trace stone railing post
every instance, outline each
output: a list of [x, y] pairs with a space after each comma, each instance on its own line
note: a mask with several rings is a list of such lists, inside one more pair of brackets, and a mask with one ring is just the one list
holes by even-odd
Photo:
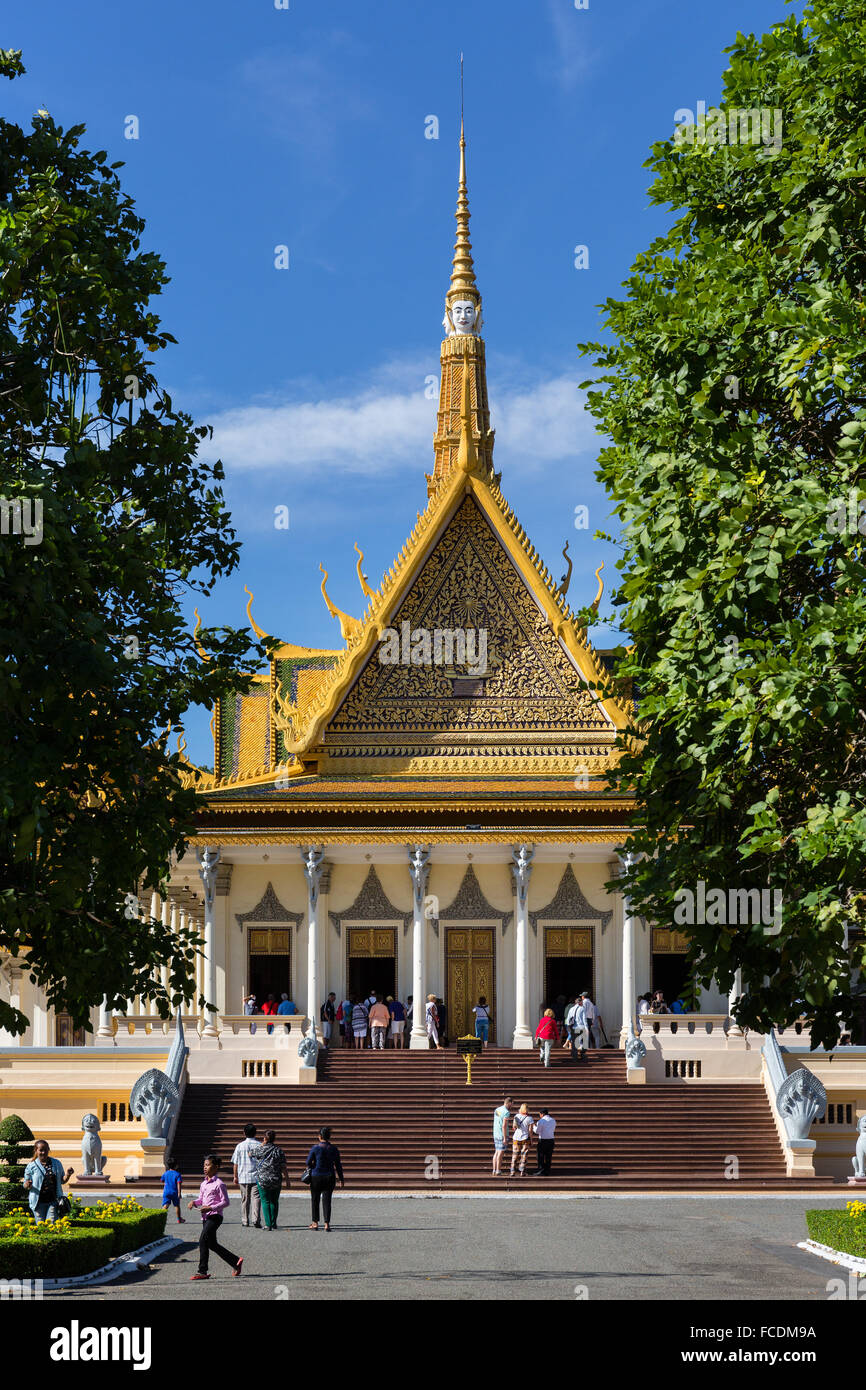
[[96, 1037], [103, 1042], [110, 1042], [115, 1046], [111, 1015], [108, 1005], [107, 997], [103, 996], [99, 1006], [99, 1017]]

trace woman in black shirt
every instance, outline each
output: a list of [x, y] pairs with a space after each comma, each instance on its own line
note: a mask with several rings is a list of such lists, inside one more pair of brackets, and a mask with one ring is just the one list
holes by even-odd
[[312, 1219], [308, 1229], [318, 1230], [320, 1203], [323, 1209], [325, 1231], [330, 1231], [331, 1206], [332, 1196], [338, 1177], [341, 1188], [345, 1186], [339, 1149], [330, 1143], [331, 1131], [330, 1127], [323, 1127], [319, 1132], [318, 1142], [311, 1148], [306, 1161], [311, 1174], [310, 1188], [312, 1208]]

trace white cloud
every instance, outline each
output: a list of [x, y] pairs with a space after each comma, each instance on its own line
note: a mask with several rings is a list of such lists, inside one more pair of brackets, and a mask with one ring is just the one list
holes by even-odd
[[494, 400], [491, 406], [492, 425], [496, 430], [496, 450], [510, 456], [519, 455], [526, 468], [535, 460], [550, 460], [574, 457], [595, 448], [596, 436], [593, 420], [585, 409], [585, 393], [578, 389], [576, 378], [563, 375], [539, 383], [530, 389], [506, 396], [501, 407]]
[[572, 90], [592, 66], [595, 55], [589, 47], [587, 40], [588, 28], [587, 22], [588, 12], [576, 10], [570, 0], [548, 0], [547, 13], [552, 28], [556, 54], [556, 62], [551, 73], [563, 89]]
[[[406, 390], [405, 367], [384, 366], [370, 385], [331, 399], [257, 402], [210, 416], [214, 438], [200, 450], [207, 459], [221, 458], [229, 473], [276, 470], [302, 481], [306, 472], [326, 464], [330, 473], [370, 476], [432, 466], [432, 441], [436, 423], [437, 399], [425, 396], [421, 371], [411, 373], [418, 385]], [[524, 470], [539, 462], [576, 457], [595, 448], [596, 435], [575, 377], [564, 374], [518, 388], [510, 385], [497, 406], [497, 393], [491, 388], [491, 422], [496, 431], [496, 460], [519, 459]]]

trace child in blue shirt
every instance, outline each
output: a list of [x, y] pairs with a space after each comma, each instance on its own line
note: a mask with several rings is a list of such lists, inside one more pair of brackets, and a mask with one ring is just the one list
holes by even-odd
[[163, 1177], [164, 1182], [162, 1198], [162, 1206], [174, 1205], [177, 1212], [178, 1223], [185, 1224], [185, 1220], [180, 1213], [180, 1205], [182, 1194], [182, 1174], [173, 1167], [171, 1158], [165, 1157], [165, 1169]]

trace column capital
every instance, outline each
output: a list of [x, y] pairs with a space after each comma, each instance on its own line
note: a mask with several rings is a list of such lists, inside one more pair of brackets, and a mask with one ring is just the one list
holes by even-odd
[[424, 902], [430, 867], [430, 848], [423, 845], [407, 846], [410, 874], [412, 879], [414, 908], [416, 915], [423, 911]]
[[314, 911], [317, 905], [322, 876], [324, 851], [322, 847], [311, 845], [301, 848], [300, 852], [304, 868], [304, 873], [307, 880], [310, 910]]
[[203, 883], [205, 906], [212, 909], [216, 892], [217, 870], [221, 857], [221, 848], [217, 846], [212, 847], [208, 846], [203, 849], [196, 848], [196, 856], [199, 866], [199, 874]]
[[512, 848], [511, 870], [519, 906], [522, 908], [526, 907], [529, 883], [531, 874], [535, 848], [524, 844]]

